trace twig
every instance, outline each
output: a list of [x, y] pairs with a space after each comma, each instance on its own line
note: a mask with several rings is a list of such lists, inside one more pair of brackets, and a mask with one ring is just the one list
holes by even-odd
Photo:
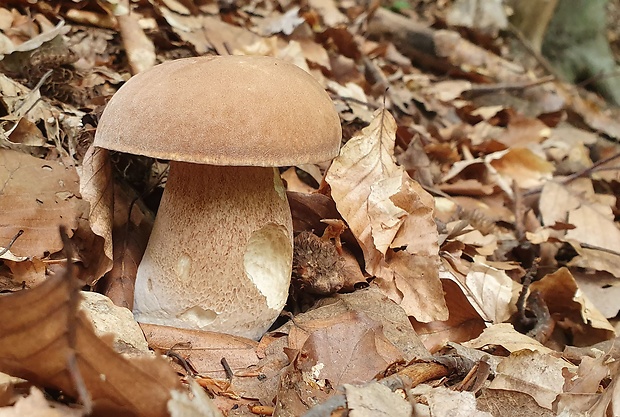
[[524, 325], [528, 326], [533, 324], [537, 320], [534, 318], [530, 318], [525, 315], [526, 308], [526, 304], [527, 296], [529, 288], [538, 269], [538, 264], [541, 258], [536, 258], [533, 263], [531, 268], [527, 272], [523, 279], [522, 284], [522, 289], [519, 295], [517, 302], [517, 307], [518, 315], [520, 322]]
[[178, 353], [174, 351], [175, 345], [168, 350], [164, 355], [174, 359], [184, 368], [188, 375], [194, 378], [198, 375], [198, 372], [188, 359], [185, 358]]
[[[587, 176], [592, 173], [597, 171], [600, 166], [620, 158], [620, 152], [619, 152], [609, 157], [598, 161], [592, 164], [593, 165], [575, 173], [570, 175], [558, 182], [563, 185], [565, 185], [573, 181], [578, 178]], [[523, 193], [523, 196], [528, 196], [539, 193], [541, 192], [543, 187], [541, 186]]]
[[528, 298], [527, 302], [529, 310], [531, 311], [535, 318], [536, 325], [526, 334], [541, 343], [545, 343], [550, 337], [555, 327], [555, 323], [543, 298], [541, 293], [538, 291], [533, 291]]
[[367, 107], [374, 110], [375, 110], [381, 107], [380, 106], [351, 97], [338, 95], [338, 94], [331, 93], [330, 95], [332, 99], [346, 102], [350, 102], [366, 106]]
[[[28, 94], [24, 100], [13, 110], [13, 114], [17, 112], [28, 102], [28, 96], [32, 94], [36, 91], [40, 89], [47, 80], [51, 77], [54, 70], [50, 69], [43, 75], [39, 81], [35, 86]], [[23, 112], [23, 116], [30, 112], [36, 105], [41, 99], [41, 96], [32, 103], [30, 107]]]
[[220, 362], [224, 369], [228, 380], [231, 381], [234, 375], [234, 374], [227, 361], [225, 357], [222, 357], [220, 361]]
[[550, 75], [534, 80], [522, 82], [508, 83], [484, 84], [475, 84], [469, 89], [463, 92], [467, 97], [490, 93], [496, 91], [506, 91], [515, 90], [520, 91], [547, 83], [555, 81], [556, 77], [553, 75]]
[[1, 256], [7, 253], [15, 242], [24, 232], [23, 230], [19, 230], [15, 236], [13, 237], [5, 249], [4, 247], [0, 252], [0, 256]]
[[610, 72], [604, 73], [606, 72], [601, 72], [577, 84], [576, 85], [583, 88], [592, 83], [608, 78], [619, 77], [620, 75], [620, 69], [616, 69], [616, 70]]
[[536, 59], [536, 60], [548, 73], [553, 75], [555, 79], [562, 81], [563, 79], [557, 71], [553, 67], [547, 59], [538, 52], [532, 48], [530, 42], [526, 39], [518, 28], [511, 24], [509, 24], [510, 31], [527, 51], [531, 55]]

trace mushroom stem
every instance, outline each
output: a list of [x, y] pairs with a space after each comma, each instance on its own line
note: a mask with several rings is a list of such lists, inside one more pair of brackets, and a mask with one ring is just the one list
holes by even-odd
[[224, 167], [173, 161], [161, 203], [146, 251], [138, 269], [134, 297], [134, 315], [139, 322], [222, 332], [257, 339], [264, 333], [278, 316], [287, 299], [292, 265], [292, 227], [291, 216], [284, 188], [277, 170], [263, 167]]

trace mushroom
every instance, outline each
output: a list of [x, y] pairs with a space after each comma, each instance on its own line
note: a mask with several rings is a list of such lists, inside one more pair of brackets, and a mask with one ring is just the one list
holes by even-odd
[[118, 90], [102, 113], [93, 145], [112, 150], [170, 160], [170, 170], [162, 199], [146, 250], [137, 272], [133, 312], [138, 322], [221, 332], [259, 339], [279, 315], [287, 300], [292, 264], [292, 221], [285, 190], [276, 167], [325, 161], [337, 156], [341, 137], [339, 117], [328, 94], [312, 76], [291, 63], [268, 57], [227, 56], [189, 58], [166, 62], [133, 77]]

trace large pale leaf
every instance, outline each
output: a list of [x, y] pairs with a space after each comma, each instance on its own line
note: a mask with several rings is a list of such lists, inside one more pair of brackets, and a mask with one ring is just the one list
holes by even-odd
[[[52, 387], [63, 391], [66, 395], [77, 398], [81, 391], [80, 386], [88, 392], [93, 403], [95, 415], [131, 415], [145, 417], [167, 417], [167, 403], [170, 398], [170, 391], [179, 387], [177, 377], [164, 361], [159, 358], [137, 358], [129, 360], [114, 351], [108, 342], [96, 336], [91, 323], [77, 307], [80, 298], [78, 283], [71, 278], [58, 274], [32, 289], [0, 296], [0, 372], [27, 379], [31, 383], [44, 387]], [[81, 384], [76, 382], [78, 372], [81, 377]]]
[[375, 282], [387, 296], [402, 306], [406, 313], [420, 321], [447, 320], [448, 314], [438, 273], [438, 234], [433, 218], [433, 198], [395, 162], [394, 153], [396, 122], [390, 113], [384, 110], [378, 110], [369, 126], [343, 146], [339, 155], [333, 162], [326, 176], [326, 181], [330, 184], [333, 198], [339, 211], [360, 244], [364, 253], [366, 271], [376, 277]]

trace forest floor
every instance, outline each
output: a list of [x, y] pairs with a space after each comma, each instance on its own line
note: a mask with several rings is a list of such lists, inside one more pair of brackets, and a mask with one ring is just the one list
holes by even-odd
[[[347, 0], [271, 0], [251, 1], [167, 0], [126, 2], [122, 0], [9, 1], [0, 6], [0, 214], [0, 373], [0, 416], [113, 415], [158, 416], [346, 416], [620, 416], [620, 348], [618, 344], [620, 297], [620, 121], [619, 114], [591, 91], [559, 81], [517, 37], [500, 2], [480, 2], [480, 8], [457, 7], [465, 2], [415, 0], [385, 4]], [[343, 138], [340, 154], [331, 162], [279, 168], [286, 185], [296, 239], [294, 295], [273, 328], [258, 341], [222, 334], [135, 323], [131, 311], [136, 270], [146, 246], [165, 181], [167, 162], [92, 148], [98, 121], [109, 99], [132, 76], [165, 61], [203, 55], [266, 55], [292, 62], [313, 76], [328, 92], [341, 119]], [[314, 239], [337, 258], [338, 270], [304, 275], [299, 255], [305, 239]], [[172, 124], [184, 109], [156, 103]], [[619, 28], [610, 26], [611, 48], [618, 48]], [[327, 295], [309, 295], [327, 286]], [[213, 82], [206, 73], [203, 88]]]

